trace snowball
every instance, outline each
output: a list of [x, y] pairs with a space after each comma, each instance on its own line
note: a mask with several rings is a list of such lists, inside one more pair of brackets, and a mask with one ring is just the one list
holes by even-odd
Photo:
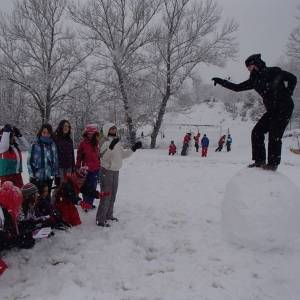
[[229, 182], [227, 185], [222, 206], [222, 227], [226, 237], [231, 242], [249, 248], [259, 250], [267, 250], [290, 247], [293, 241], [300, 238], [300, 189], [288, 178], [279, 172], [268, 171], [256, 168], [252, 169], [246, 168], [237, 173]]

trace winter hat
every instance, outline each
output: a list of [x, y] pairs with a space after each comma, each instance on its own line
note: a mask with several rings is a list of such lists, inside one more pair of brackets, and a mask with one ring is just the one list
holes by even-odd
[[107, 137], [110, 129], [113, 127], [117, 127], [116, 126], [114, 123], [107, 123], [103, 125], [103, 133], [104, 137]]
[[22, 194], [24, 198], [28, 198], [33, 195], [37, 193], [38, 193], [38, 189], [35, 185], [31, 183], [28, 183], [26, 184], [21, 188]]
[[254, 54], [250, 56], [245, 60], [245, 64], [247, 67], [251, 65], [255, 65], [256, 66], [260, 69], [265, 67], [266, 66], [265, 62], [261, 59], [261, 54]]
[[87, 124], [85, 128], [84, 133], [91, 135], [96, 134], [94, 133], [99, 133], [98, 127], [97, 124]]

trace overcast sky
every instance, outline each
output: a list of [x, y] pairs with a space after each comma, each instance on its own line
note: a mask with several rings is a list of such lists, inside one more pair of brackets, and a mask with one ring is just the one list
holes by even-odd
[[[234, 82], [238, 82], [247, 78], [248, 74], [247, 70], [244, 65], [245, 58], [254, 53], [261, 53], [263, 58], [268, 65], [275, 65], [281, 57], [285, 55], [286, 45], [288, 41], [288, 37], [293, 28], [297, 26], [296, 14], [300, 15], [300, 10], [297, 10], [297, 6], [300, 5], [300, 0], [217, 0], [223, 9], [224, 17], [234, 18], [239, 24], [239, 30], [237, 34], [239, 46], [239, 53], [235, 61], [229, 61], [224, 69], [209, 67], [201, 65], [199, 68], [204, 81], [208, 82], [212, 76], [226, 77], [230, 76]], [[0, 10], [6, 10], [12, 7], [13, 0], [0, 0]]]

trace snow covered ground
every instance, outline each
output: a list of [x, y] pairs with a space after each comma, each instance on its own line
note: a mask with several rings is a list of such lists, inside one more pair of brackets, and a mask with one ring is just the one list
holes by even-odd
[[[230, 125], [234, 142], [232, 152], [215, 153], [213, 148], [209, 149], [208, 158], [202, 158], [193, 149], [187, 157], [176, 156], [168, 157], [166, 149], [150, 150], [141, 150], [126, 161], [120, 175], [119, 191], [116, 204], [116, 216], [121, 220], [108, 229], [95, 226], [95, 211], [81, 214], [83, 224], [66, 232], [57, 232], [53, 238], [40, 240], [32, 250], [14, 250], [6, 253], [3, 258], [10, 267], [0, 279], [0, 300], [21, 299], [39, 300], [43, 299], [134, 300], [263, 300], [271, 299], [283, 300], [298, 300], [300, 293], [300, 243], [295, 242], [293, 248], [267, 251], [256, 251], [246, 247], [238, 247], [228, 242], [222, 234], [221, 209], [227, 184], [234, 175], [242, 169], [250, 160], [250, 124], [243, 125], [232, 120]], [[278, 171], [286, 176], [300, 188], [300, 157], [289, 152], [289, 141], [284, 141], [283, 160]], [[247, 183], [255, 189], [256, 178], [252, 176]], [[173, 137], [167, 136], [168, 141]]]

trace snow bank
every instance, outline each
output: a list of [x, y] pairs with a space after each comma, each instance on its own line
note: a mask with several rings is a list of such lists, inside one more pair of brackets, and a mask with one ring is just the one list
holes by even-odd
[[231, 179], [227, 185], [222, 206], [222, 216], [223, 230], [228, 240], [234, 243], [244, 247], [260, 250], [267, 250], [290, 247], [293, 241], [300, 238], [300, 200], [299, 196], [300, 192], [299, 188], [284, 175], [279, 172], [266, 171], [259, 169], [243, 169]]

